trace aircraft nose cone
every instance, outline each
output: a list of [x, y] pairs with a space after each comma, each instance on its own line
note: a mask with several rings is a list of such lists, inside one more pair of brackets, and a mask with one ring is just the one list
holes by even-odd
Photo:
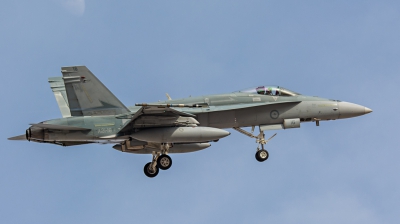
[[373, 112], [370, 108], [365, 107], [365, 114], [367, 114]]
[[359, 116], [372, 112], [372, 110], [366, 107], [352, 103], [346, 102], [340, 102], [338, 103], [339, 107], [339, 117], [340, 119], [345, 118], [349, 118]]

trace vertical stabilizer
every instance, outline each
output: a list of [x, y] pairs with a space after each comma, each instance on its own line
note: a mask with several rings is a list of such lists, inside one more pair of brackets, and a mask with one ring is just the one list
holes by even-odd
[[73, 66], [69, 67], [62, 67], [61, 71], [63, 76], [63, 79], [67, 95], [69, 108], [72, 116], [91, 116], [114, 115], [130, 112], [129, 111], [126, 106], [121, 103], [101, 82], [89, 69], [84, 66]]
[[48, 81], [50, 84], [50, 86], [54, 94], [59, 107], [61, 113], [64, 118], [67, 117], [71, 117], [70, 109], [68, 105], [67, 95], [62, 77], [50, 77], [49, 76]]

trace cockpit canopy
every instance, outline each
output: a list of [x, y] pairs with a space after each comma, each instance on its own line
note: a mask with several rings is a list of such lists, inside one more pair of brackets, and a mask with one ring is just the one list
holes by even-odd
[[291, 96], [302, 95], [300, 94], [295, 92], [284, 88], [279, 86], [258, 86], [260, 87], [256, 87], [245, 89], [237, 92], [240, 92], [256, 94], [264, 95], [279, 96]]

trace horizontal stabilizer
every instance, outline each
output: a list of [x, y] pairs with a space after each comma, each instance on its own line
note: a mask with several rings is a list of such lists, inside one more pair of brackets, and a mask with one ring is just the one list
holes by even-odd
[[26, 137], [25, 133], [24, 135], [21, 135], [8, 138], [8, 140], [27, 140]]
[[72, 126], [57, 125], [51, 124], [46, 124], [40, 123], [38, 124], [29, 124], [33, 126], [34, 127], [42, 128], [44, 129], [57, 130], [61, 130], [78, 131], [87, 131], [92, 129], [78, 127]]

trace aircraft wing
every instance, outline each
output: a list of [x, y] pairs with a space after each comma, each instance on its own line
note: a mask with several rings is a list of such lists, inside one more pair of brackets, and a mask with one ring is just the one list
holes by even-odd
[[[173, 124], [169, 122], [174, 122], [180, 117], [185, 117], [190, 118], [187, 120], [195, 123], [199, 123], [192, 117], [196, 117], [196, 115], [179, 111], [168, 107], [152, 106], [143, 106], [133, 115], [123, 115], [116, 118], [124, 119], [128, 118], [130, 119], [121, 130], [120, 132], [124, 132], [129, 130], [135, 127], [135, 124], [144, 127], [146, 127], [143, 121], [148, 121], [146, 122], [151, 123], [151, 127], [164, 126], [168, 126], [168, 124]], [[138, 124], [139, 122], [140, 120], [140, 124]]]
[[78, 127], [72, 126], [59, 125], [49, 124], [40, 123], [38, 124], [29, 124], [33, 126], [34, 127], [42, 128], [44, 129], [57, 130], [61, 130], [78, 131], [87, 131], [92, 129]]

